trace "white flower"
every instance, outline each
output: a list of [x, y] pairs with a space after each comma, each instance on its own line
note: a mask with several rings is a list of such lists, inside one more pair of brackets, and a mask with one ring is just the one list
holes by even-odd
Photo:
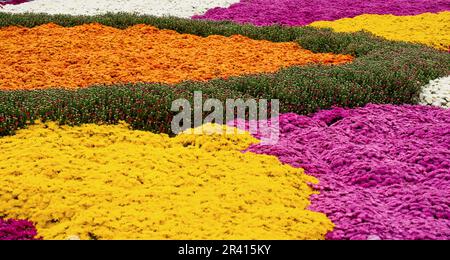
[[422, 88], [422, 92], [420, 96], [420, 103], [423, 105], [430, 105], [448, 108], [450, 107], [450, 76], [446, 76], [448, 77], [443, 77], [432, 81], [428, 84]]
[[216, 7], [227, 7], [234, 3], [240, 2], [237, 0], [152, 0], [148, 1], [136, 0], [98, 0], [94, 1], [90, 0], [36, 0], [18, 5], [6, 5], [0, 12], [22, 13], [26, 12], [56, 14], [83, 15], [90, 15], [103, 14], [109, 12], [117, 13], [118, 12], [126, 12], [160, 16], [172, 16], [188, 18], [194, 15], [204, 14], [209, 9]]

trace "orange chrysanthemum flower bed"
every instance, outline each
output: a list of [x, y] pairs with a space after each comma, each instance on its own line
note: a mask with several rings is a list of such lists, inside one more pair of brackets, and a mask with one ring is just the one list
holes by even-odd
[[203, 81], [218, 78], [248, 74], [274, 72], [284, 67], [313, 63], [332, 64], [339, 64], [352, 61], [352, 55], [316, 54], [302, 48], [296, 43], [278, 43], [256, 40], [237, 35], [229, 37], [219, 36], [202, 37], [188, 34], [182, 34], [169, 30], [162, 30], [146, 25], [137, 25], [123, 30], [97, 24], [89, 24], [68, 28], [52, 24], [48, 24], [34, 28], [8, 27], [0, 29], [0, 89], [42, 89], [52, 87], [77, 88], [90, 86], [96, 84], [105, 84], [145, 82], [176, 83], [188, 80]]

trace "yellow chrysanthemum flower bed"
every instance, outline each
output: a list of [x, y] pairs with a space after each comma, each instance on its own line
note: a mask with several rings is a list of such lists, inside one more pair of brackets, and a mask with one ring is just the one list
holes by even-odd
[[0, 138], [0, 213], [4, 218], [27, 219], [35, 222], [39, 233], [45, 239], [64, 239], [75, 236], [85, 239], [323, 239], [326, 233], [334, 228], [331, 222], [324, 214], [306, 210], [310, 203], [309, 197], [316, 192], [307, 184], [318, 182], [315, 178], [305, 175], [303, 171], [280, 163], [275, 157], [240, 152], [257, 141], [247, 133], [193, 135], [188, 132], [171, 138], [166, 135], [130, 130], [127, 125], [101, 126], [92, 124], [73, 127], [39, 123], [12, 136]]
[[374, 34], [391, 40], [395, 40], [426, 44], [442, 50], [450, 51], [450, 12], [447, 11], [438, 13], [428, 13], [412, 16], [402, 16], [386, 15], [366, 14], [351, 18], [346, 18], [334, 21], [321, 21], [312, 23], [311, 26], [323, 28], [331, 28], [335, 31], [340, 32], [354, 32], [362, 30], [368, 31]]

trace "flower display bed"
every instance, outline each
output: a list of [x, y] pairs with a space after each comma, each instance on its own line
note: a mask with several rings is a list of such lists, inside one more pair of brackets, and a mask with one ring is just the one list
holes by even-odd
[[240, 2], [237, 0], [149, 0], [113, 0], [73, 0], [69, 1], [63, 0], [34, 0], [29, 2], [17, 0], [13, 0], [9, 2], [22, 3], [19, 5], [9, 5], [0, 10], [0, 12], [19, 13], [40, 13], [57, 14], [80, 15], [95, 15], [109, 13], [125, 12], [161, 16], [171, 16], [188, 18], [194, 15], [204, 14], [209, 9], [217, 7], [227, 7], [234, 3]]
[[252, 75], [213, 80], [205, 82], [185, 82], [175, 85], [148, 84], [97, 86], [75, 91], [54, 89], [31, 91], [0, 91], [0, 135], [7, 135], [37, 119], [50, 120], [66, 124], [95, 123], [116, 123], [120, 120], [124, 120], [136, 129], [148, 130], [156, 132], [169, 132], [171, 119], [174, 113], [170, 111], [171, 102], [178, 98], [191, 99], [194, 90], [202, 90], [205, 97], [213, 97], [223, 101], [229, 98], [255, 98], [280, 99], [282, 112], [294, 112], [300, 114], [307, 114], [335, 106], [348, 107], [362, 106], [369, 103], [414, 104], [419, 102], [421, 87], [433, 80], [450, 74], [450, 54], [422, 46], [398, 42], [393, 42], [374, 37], [364, 33], [335, 33], [329, 30], [306, 27], [295, 28], [246, 26], [171, 18], [143, 17], [123, 14], [94, 17], [79, 17], [36, 15], [22, 15], [0, 14], [0, 28], [18, 24], [31, 28], [52, 22], [67, 27], [95, 22], [113, 27], [126, 28], [138, 24], [148, 24], [160, 29], [169, 29], [204, 37], [215, 35], [229, 36], [239, 34], [253, 39], [277, 42], [289, 42], [296, 41], [302, 47], [317, 53], [330, 53], [350, 55], [356, 58], [351, 63], [334, 66], [311, 65], [287, 68], [275, 73]]
[[[282, 0], [137, 1], [83, 1], [36, 0], [28, 3], [0, 6], [0, 195], [0, 240], [75, 239], [383, 239], [450, 239], [450, 116], [448, 108], [450, 99], [450, 59], [448, 31], [448, 1], [434, 1]], [[188, 131], [172, 136], [173, 101], [182, 98], [192, 102], [194, 91], [202, 91], [203, 99], [213, 98], [224, 103], [230, 99], [279, 99], [281, 111], [279, 143], [268, 145], [259, 142], [267, 128], [252, 136], [246, 132], [218, 133], [233, 126], [204, 125], [202, 134]]]
[[220, 20], [226, 20], [241, 23], [250, 23], [256, 25], [263, 26], [278, 24], [293, 26], [302, 26], [318, 21], [331, 21], [343, 18], [350, 18], [364, 14], [416, 15], [428, 12], [450, 11], [450, 3], [446, 0], [373, 0], [369, 1], [365, 0], [245, 0], [225, 8], [218, 7], [210, 10], [203, 15], [195, 16], [194, 19]]
[[205, 38], [189, 34], [182, 34], [169, 30], [160, 30], [148, 25], [136, 25], [122, 30], [98, 24], [87, 24], [69, 28], [58, 26], [51, 23], [34, 28], [8, 27], [0, 29], [0, 43], [1, 47], [0, 58], [0, 89], [39, 89], [60, 87], [72, 89], [100, 84], [110, 85], [120, 83], [152, 82], [167, 83], [177, 83], [189, 80], [201, 81], [250, 74], [275, 72], [285, 67], [312, 64], [342, 64], [354, 60], [350, 55], [317, 54], [300, 48], [297, 43], [273, 43], [266, 41], [259, 41], [240, 36], [210, 36]]
[[450, 110], [421, 106], [368, 105], [367, 107], [350, 110], [341, 109], [325, 110], [308, 117], [291, 114], [282, 115], [280, 119], [281, 139], [275, 146], [252, 145], [247, 151], [263, 154], [276, 155], [283, 163], [304, 168], [306, 173], [316, 177], [321, 181], [317, 187], [321, 194], [313, 196], [311, 209], [325, 213], [336, 225], [335, 230], [327, 235], [328, 239], [426, 239], [450, 240], [450, 194], [448, 190], [450, 183]]
[[[315, 191], [307, 184], [318, 182], [315, 178], [305, 175], [302, 170], [281, 164], [275, 157], [239, 152], [257, 141], [248, 134], [214, 134], [208, 135], [182, 134], [172, 139], [166, 135], [130, 130], [125, 125], [111, 126], [85, 125], [78, 127], [60, 127], [55, 124], [38, 124], [13, 136], [0, 139], [1, 158], [0, 193], [0, 212], [9, 216], [25, 216], [35, 222], [41, 236], [45, 239], [66, 239], [70, 237], [78, 237], [82, 239], [324, 239], [326, 233], [332, 230], [333, 224], [324, 214], [308, 210], [309, 198]], [[24, 149], [17, 150], [18, 145]]]
[[450, 24], [450, 12], [442, 12], [434, 14], [429, 13], [412, 16], [373, 15], [363, 15], [353, 18], [346, 18], [335, 21], [323, 21], [311, 23], [311, 26], [326, 28], [331, 28], [335, 31], [340, 32], [355, 32], [363, 30], [367, 31], [379, 36], [392, 40], [403, 41], [426, 44], [444, 51], [450, 51], [450, 37], [448, 33], [450, 30], [448, 25]]

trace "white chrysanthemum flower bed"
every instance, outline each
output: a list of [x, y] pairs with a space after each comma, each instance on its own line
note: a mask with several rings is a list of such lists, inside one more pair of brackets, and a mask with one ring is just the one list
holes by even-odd
[[446, 76], [448, 77], [443, 77], [429, 82], [430, 83], [423, 87], [422, 92], [420, 96], [420, 100], [421, 104], [426, 105], [430, 105], [442, 107], [446, 108], [450, 108], [450, 76]]
[[103, 14], [109, 12], [127, 12], [159, 16], [173, 16], [186, 18], [204, 13], [209, 9], [216, 7], [227, 7], [234, 3], [240, 2], [238, 0], [36, 0], [17, 5], [7, 5], [0, 9], [0, 12], [21, 13], [29, 12], [36, 13], [58, 14], [81, 15], [90, 15]]

